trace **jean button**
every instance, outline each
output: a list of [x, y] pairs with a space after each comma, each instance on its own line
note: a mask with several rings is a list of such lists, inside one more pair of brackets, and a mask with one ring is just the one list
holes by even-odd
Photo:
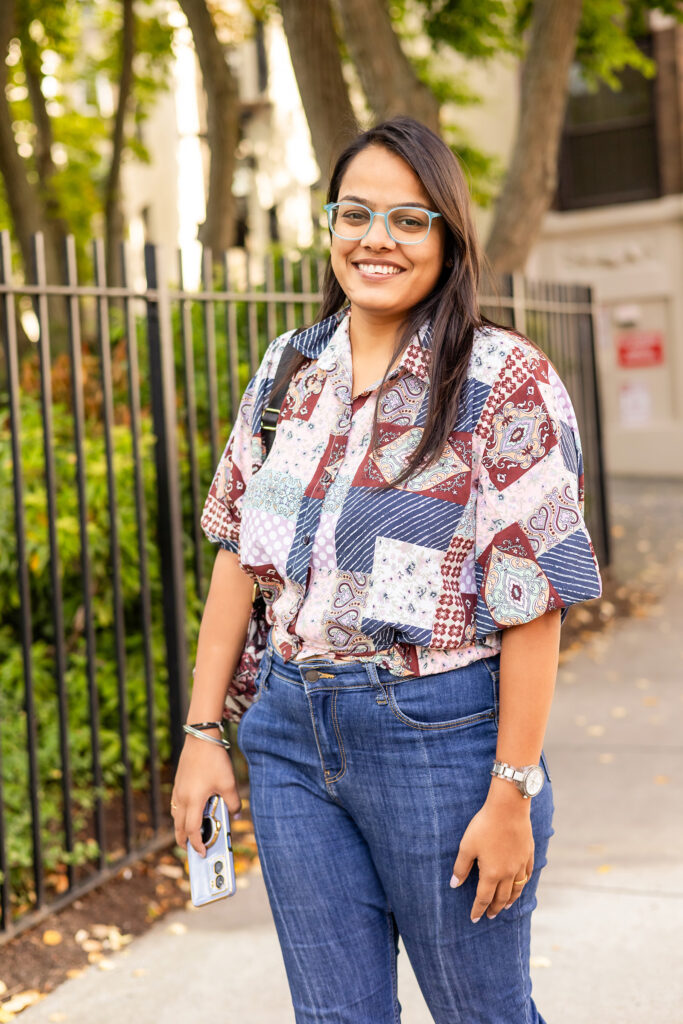
[[316, 670], [310, 669], [305, 672], [304, 676], [307, 681], [312, 682], [317, 681], [319, 677], [320, 673]]

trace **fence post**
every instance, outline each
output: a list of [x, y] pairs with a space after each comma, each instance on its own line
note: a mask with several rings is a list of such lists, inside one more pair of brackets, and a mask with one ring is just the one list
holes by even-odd
[[184, 738], [182, 727], [188, 706], [187, 649], [185, 630], [186, 610], [183, 553], [183, 530], [180, 495], [175, 406], [176, 395], [174, 357], [168, 290], [159, 273], [158, 248], [151, 244], [145, 244], [145, 265], [148, 293], [146, 297], [150, 385], [154, 426], [158, 513], [158, 539], [162, 578], [164, 631], [166, 644], [172, 753], [173, 763], [177, 764]]

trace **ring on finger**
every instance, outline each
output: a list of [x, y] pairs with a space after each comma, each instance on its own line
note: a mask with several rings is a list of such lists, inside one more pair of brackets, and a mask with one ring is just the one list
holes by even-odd
[[172, 801], [170, 805], [171, 811], [178, 809], [177, 808], [177, 804], [176, 804], [173, 802]]
[[522, 886], [528, 881], [528, 875], [525, 875], [522, 879], [513, 881], [513, 885]]

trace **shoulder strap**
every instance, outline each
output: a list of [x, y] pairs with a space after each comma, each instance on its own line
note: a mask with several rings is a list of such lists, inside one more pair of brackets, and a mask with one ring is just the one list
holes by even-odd
[[286, 395], [292, 375], [291, 368], [296, 357], [301, 353], [288, 341], [280, 357], [273, 386], [262, 413], [261, 422], [261, 433], [267, 457], [271, 449], [277, 425], [282, 403]]

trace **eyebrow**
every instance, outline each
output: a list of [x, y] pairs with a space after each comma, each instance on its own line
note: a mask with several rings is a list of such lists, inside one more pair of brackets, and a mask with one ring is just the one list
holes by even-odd
[[[347, 201], [360, 203], [369, 207], [372, 208], [372, 202], [366, 198], [353, 195], [345, 195], [337, 199], [337, 202]], [[425, 209], [427, 208], [424, 203], [411, 201], [407, 201], [403, 202], [395, 203], [388, 208], [409, 207]]]

